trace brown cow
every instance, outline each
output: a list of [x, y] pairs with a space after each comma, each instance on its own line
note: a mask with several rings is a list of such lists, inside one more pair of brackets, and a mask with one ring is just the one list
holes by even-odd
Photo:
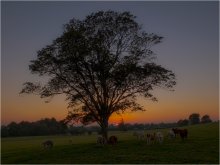
[[188, 134], [188, 130], [186, 129], [182, 129], [184, 130], [179, 130], [179, 133], [182, 140], [185, 140], [183, 139], [187, 138]]
[[179, 129], [177, 128], [173, 128], [172, 131], [174, 132], [175, 136], [176, 138], [179, 133]]
[[155, 141], [156, 139], [156, 133], [150, 134], [149, 132], [146, 136], [147, 144], [151, 144], [152, 142], [152, 145]]
[[183, 139], [187, 138], [188, 134], [188, 130], [186, 129], [182, 129], [174, 128], [172, 129], [175, 135], [175, 137], [179, 134], [182, 140], [185, 140]]
[[53, 141], [49, 140], [46, 141], [42, 143], [42, 144], [44, 148], [49, 148], [49, 149], [53, 147]]
[[116, 136], [110, 136], [108, 141], [108, 145], [109, 144], [113, 145], [117, 143], [118, 140]]

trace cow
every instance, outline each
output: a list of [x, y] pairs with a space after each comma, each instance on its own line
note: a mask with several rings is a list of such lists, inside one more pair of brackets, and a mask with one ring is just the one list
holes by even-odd
[[179, 130], [179, 133], [182, 140], [186, 139], [188, 135], [188, 130], [186, 129], [182, 129], [184, 130]]
[[144, 131], [136, 131], [138, 132], [134, 132], [133, 135], [134, 136], [136, 136], [138, 140], [144, 140], [145, 138], [145, 136]]
[[169, 130], [168, 134], [168, 138], [172, 139], [175, 138], [175, 134], [173, 130], [171, 130], [173, 129]]
[[159, 144], [163, 143], [164, 137], [162, 133], [161, 132], [157, 132], [156, 134], [156, 138], [157, 142], [161, 143]]
[[108, 144], [114, 145], [115, 144], [119, 141], [118, 140], [116, 136], [110, 136], [108, 140]]
[[99, 145], [103, 145], [107, 143], [105, 138], [101, 136], [97, 137], [97, 144]]
[[179, 133], [179, 129], [177, 128], [173, 128], [172, 131], [174, 132], [175, 136], [176, 138]]
[[152, 143], [153, 144], [155, 142], [156, 138], [156, 133], [151, 133], [153, 134], [147, 133], [146, 138], [147, 143], [148, 145]]
[[48, 148], [49, 149], [53, 147], [53, 141], [49, 140], [45, 141], [42, 143], [42, 144], [45, 149]]
[[183, 139], [187, 138], [188, 134], [188, 130], [186, 129], [182, 129], [174, 128], [172, 129], [175, 135], [175, 137], [179, 134], [182, 140], [185, 140]]

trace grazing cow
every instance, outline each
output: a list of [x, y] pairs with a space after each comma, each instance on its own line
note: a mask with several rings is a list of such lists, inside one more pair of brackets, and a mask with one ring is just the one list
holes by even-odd
[[175, 138], [175, 134], [173, 130], [171, 130], [173, 129], [169, 130], [168, 135], [169, 138], [171, 139]]
[[154, 132], [153, 134], [147, 133], [146, 137], [147, 143], [148, 145], [155, 142], [156, 136], [156, 134]]
[[161, 132], [157, 132], [156, 134], [156, 138], [157, 142], [159, 142], [161, 144], [163, 142], [164, 138], [163, 134]]
[[98, 137], [97, 138], [97, 144], [102, 145], [106, 144], [107, 143], [105, 138], [100, 136]]
[[156, 133], [153, 133], [151, 136], [151, 141], [155, 141], [156, 137]]
[[146, 136], [147, 144], [149, 145], [151, 142], [151, 134], [147, 134]]
[[186, 129], [182, 129], [174, 128], [172, 129], [175, 135], [175, 137], [179, 134], [182, 140], [185, 140], [183, 139], [187, 138], [188, 134], [188, 130]]
[[179, 129], [177, 128], [173, 128], [172, 131], [174, 132], [175, 136], [176, 138], [179, 133]]
[[42, 144], [44, 148], [49, 148], [49, 149], [53, 147], [53, 141], [49, 140], [46, 141], [42, 143]]
[[110, 136], [108, 141], [108, 145], [109, 144], [113, 145], [117, 143], [118, 140], [116, 136]]
[[182, 129], [184, 130], [179, 130], [179, 133], [182, 140], [185, 140], [183, 139], [187, 138], [188, 134], [188, 130], [186, 129]]
[[135, 132], [134, 131], [133, 136], [136, 136], [138, 140], [144, 140], [145, 138], [144, 131], [137, 131], [139, 132]]

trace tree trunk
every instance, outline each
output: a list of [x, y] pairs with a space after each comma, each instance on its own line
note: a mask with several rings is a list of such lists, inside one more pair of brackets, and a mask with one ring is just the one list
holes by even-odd
[[101, 131], [102, 135], [106, 142], [108, 141], [108, 120], [107, 119], [103, 120], [103, 123], [101, 125]]

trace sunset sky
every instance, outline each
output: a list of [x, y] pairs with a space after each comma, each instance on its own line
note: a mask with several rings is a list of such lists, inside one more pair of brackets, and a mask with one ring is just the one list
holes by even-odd
[[45, 103], [45, 100], [33, 95], [19, 95], [23, 83], [27, 81], [37, 82], [41, 79], [36, 75], [32, 75], [28, 69], [31, 60], [36, 59], [36, 52], [42, 48], [49, 44], [63, 32], [63, 24], [67, 23], [71, 18], [83, 19], [92, 12], [96, 12], [102, 10], [129, 11], [137, 17], [136, 21], [143, 25], [143, 29], [147, 32], [152, 32], [165, 37], [163, 42], [153, 48], [157, 57], [156, 62], [171, 70], [176, 74], [177, 82], [174, 93], [164, 89], [158, 89], [153, 92], [158, 99], [158, 102], [153, 102], [139, 97], [139, 102], [147, 108], [145, 112], [128, 113], [121, 116], [114, 115], [110, 120], [111, 123], [117, 123], [123, 118], [126, 123], [147, 123], [172, 122], [187, 118], [192, 113], [198, 113], [202, 116], [206, 114], [210, 115], [211, 119], [215, 120], [219, 119], [219, 38], [219, 2], [210, 2], [206, 1], [196, 2], [185, 1], [185, 2], [172, 1], [168, 2], [150, 2], [146, 1], [134, 2], [131, 1], [127, 2], [103, 2], [99, 1], [93, 2], [68, 2], [1, 2], [1, 124], [7, 124], [13, 121], [19, 122], [23, 120], [28, 121], [35, 121], [47, 117], [54, 117], [59, 120], [64, 118], [68, 111], [64, 96], [60, 96], [54, 97], [50, 103]]

